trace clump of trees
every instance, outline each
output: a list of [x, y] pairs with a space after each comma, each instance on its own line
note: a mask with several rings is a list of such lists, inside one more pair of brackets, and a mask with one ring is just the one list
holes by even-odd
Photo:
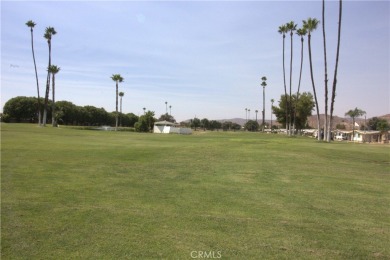
[[[273, 114], [275, 114], [279, 123], [284, 127], [288, 126], [288, 122], [290, 122], [294, 117], [295, 125], [296, 130], [307, 128], [307, 118], [312, 115], [312, 112], [315, 106], [312, 93], [307, 92], [303, 92], [298, 97], [298, 94], [294, 94], [290, 96], [282, 95], [279, 101], [279, 106], [273, 106], [272, 108]], [[285, 106], [292, 107], [287, 114], [287, 116], [285, 112]]]
[[[92, 106], [78, 106], [68, 101], [59, 101], [55, 102], [55, 112], [52, 114], [52, 101], [48, 99], [48, 110], [47, 112], [48, 118], [53, 118], [58, 124], [69, 125], [95, 126], [106, 125], [114, 126], [116, 122], [116, 112], [108, 112], [103, 108], [99, 108]], [[38, 107], [38, 100], [34, 97], [28, 97], [20, 96], [11, 99], [4, 104], [2, 121], [7, 122], [26, 122], [35, 123], [39, 121], [39, 117], [36, 112]], [[122, 120], [122, 126], [127, 127], [134, 127], [134, 124], [140, 119], [135, 114], [131, 113], [125, 114], [119, 113]], [[43, 98], [39, 101], [43, 103]]]

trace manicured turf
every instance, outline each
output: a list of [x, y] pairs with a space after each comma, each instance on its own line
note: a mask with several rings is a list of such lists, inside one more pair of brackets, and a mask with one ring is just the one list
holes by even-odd
[[1, 131], [1, 253], [2, 259], [160, 259], [190, 259], [201, 252], [228, 259], [390, 259], [390, 145], [377, 145], [342, 143], [324, 144], [309, 138], [294, 138], [256, 133], [232, 133], [214, 132], [198, 133], [190, 136], [141, 134], [136, 133], [81, 130], [66, 128], [40, 128], [35, 125], [1, 124]]

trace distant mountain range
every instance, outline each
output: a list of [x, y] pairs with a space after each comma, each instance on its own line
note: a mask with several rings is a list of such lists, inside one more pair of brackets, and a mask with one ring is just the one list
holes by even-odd
[[[352, 119], [347, 117], [343, 118], [342, 117], [334, 116], [333, 119], [333, 125], [335, 126], [338, 124], [342, 124], [346, 126], [346, 129], [349, 129], [352, 124]], [[240, 118], [233, 118], [231, 119], [224, 119], [216, 120], [221, 122], [223, 122], [221, 123], [228, 121], [239, 124], [240, 125], [245, 125], [246, 121], [246, 119]], [[316, 128], [317, 126], [317, 115], [313, 115], [308, 118], [308, 123], [311, 128]], [[365, 119], [363, 118], [358, 118], [354, 121], [360, 125], [364, 125]], [[388, 114], [381, 116], [377, 116], [378, 118], [382, 118], [387, 120], [390, 124], [390, 114]], [[324, 123], [325, 115], [321, 113], [320, 117], [321, 125], [325, 124]], [[275, 117], [272, 121], [273, 126], [274, 125], [279, 125]], [[266, 119], [265, 122], [269, 124], [271, 123], [271, 119]], [[261, 124], [262, 120], [258, 119], [259, 124]], [[367, 124], [370, 118], [367, 118], [366, 120]]]

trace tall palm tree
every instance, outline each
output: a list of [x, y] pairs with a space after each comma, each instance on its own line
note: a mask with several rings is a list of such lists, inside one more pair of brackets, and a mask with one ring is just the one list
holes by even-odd
[[[124, 92], [119, 92], [120, 102], [120, 115], [122, 115], [122, 99], [124, 95]], [[121, 121], [122, 116], [120, 116], [120, 126], [122, 126], [122, 119]]]
[[325, 102], [325, 112], [324, 131], [324, 139], [328, 140], [327, 139], [328, 133], [327, 135], [328, 127], [328, 81], [327, 62], [326, 42], [325, 23], [325, 0], [322, 0], [322, 25], [323, 39], [324, 59], [324, 74]]
[[171, 110], [172, 106], [171, 105], [169, 106], [170, 112], [170, 117], [171, 115]]
[[255, 110], [256, 117], [256, 121], [257, 123], [257, 118], [258, 110]]
[[[46, 126], [47, 116], [48, 103], [50, 87], [50, 70], [48, 70], [48, 72], [46, 84], [45, 98], [44, 103], [44, 110], [42, 124], [44, 126]], [[45, 30], [44, 38], [46, 39], [48, 43], [49, 53], [49, 57], [48, 68], [50, 68], [51, 64], [51, 42], [52, 36], [56, 34], [56, 32], [54, 28], [52, 27], [47, 27]]]
[[52, 76], [52, 125], [53, 127], [57, 127], [57, 123], [55, 117], [55, 74], [56, 74], [60, 71], [60, 67], [59, 67], [55, 65], [51, 65], [48, 69], [50, 73]]
[[307, 18], [309, 19], [303, 21], [303, 27], [307, 30], [308, 40], [309, 59], [310, 69], [310, 74], [312, 83], [314, 99], [315, 99], [315, 103], [317, 116], [317, 122], [318, 136], [318, 140], [321, 140], [320, 130], [320, 118], [318, 102], [317, 98], [315, 85], [313, 73], [312, 59], [311, 46], [311, 34], [315, 29], [316, 31], [319, 21], [315, 18]]
[[273, 99], [271, 99], [271, 133], [272, 131], [272, 116], [273, 112], [272, 114], [272, 108], [275, 100]]
[[115, 131], [117, 131], [118, 123], [118, 83], [123, 82], [124, 78], [119, 74], [113, 74], [111, 77], [112, 80], [116, 82], [116, 115], [115, 113], [116, 120]]
[[298, 84], [297, 97], [295, 101], [294, 115], [293, 124], [293, 129], [295, 130], [296, 123], [296, 119], [297, 105], [299, 99], [301, 80], [303, 64], [303, 57], [304, 41], [304, 37], [307, 33], [307, 32], [306, 28], [302, 27], [303, 28], [298, 29], [296, 33], [297, 35], [301, 37], [301, 56], [300, 73], [299, 80]]
[[168, 102], [166, 101], [165, 100], [166, 110], [166, 114], [168, 114], [168, 105], [167, 107]]
[[248, 110], [249, 109], [245, 108], [246, 114], [246, 123], [248, 120], [248, 115], [247, 114]]
[[[289, 33], [290, 31], [290, 74], [289, 97], [290, 101], [289, 108], [289, 113], [287, 114], [291, 115], [292, 103], [292, 97], [291, 99], [292, 93], [292, 72], [293, 54], [293, 39], [294, 31], [296, 30], [297, 24], [296, 24], [292, 21], [290, 21], [290, 22], [286, 24], [287, 30]], [[292, 128], [291, 123], [292, 125], [292, 120], [290, 116], [289, 117], [289, 126], [290, 132], [289, 130], [289, 135], [291, 135]]]
[[146, 110], [145, 106], [143, 109], [144, 111], [144, 116], [146, 112]]
[[285, 39], [287, 31], [287, 27], [284, 23], [284, 25], [279, 26], [279, 30], [278, 31], [283, 37], [283, 72], [284, 84], [284, 88], [286, 100], [286, 105], [285, 109], [286, 117], [286, 129], [288, 132], [288, 109], [287, 92], [286, 82], [285, 71]]
[[264, 76], [261, 78], [262, 82], [261, 86], [263, 87], [263, 103], [262, 120], [262, 131], [264, 131], [265, 119], [265, 88], [267, 85], [266, 80], [268, 79]]
[[30, 28], [31, 36], [31, 43], [33, 60], [34, 64], [36, 81], [37, 87], [37, 95], [38, 101], [37, 99], [38, 111], [38, 125], [41, 125], [41, 105], [39, 88], [39, 84], [37, 70], [35, 58], [34, 48], [33, 39], [33, 30], [36, 24], [31, 20], [30, 20], [25, 24]]
[[357, 106], [354, 110], [350, 110], [345, 113], [345, 116], [348, 116], [352, 118], [353, 133], [353, 137], [354, 137], [355, 125], [355, 121], [356, 117], [362, 116], [362, 115], [366, 114], [366, 112], [360, 109], [358, 109]]
[[338, 38], [336, 55], [336, 59], [334, 75], [333, 83], [332, 88], [331, 104], [330, 109], [330, 113], [329, 128], [328, 135], [327, 139], [330, 141], [330, 134], [332, 127], [334, 105], [336, 93], [337, 77], [338, 68], [339, 56], [340, 44], [341, 34], [341, 30], [342, 10], [342, 0], [340, 0], [339, 3], [339, 13], [338, 32]]

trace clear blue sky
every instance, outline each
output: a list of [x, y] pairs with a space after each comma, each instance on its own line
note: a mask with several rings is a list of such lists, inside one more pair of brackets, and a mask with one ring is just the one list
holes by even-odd
[[[280, 95], [284, 93], [282, 63], [282, 37], [277, 31], [279, 26], [292, 20], [301, 25], [303, 20], [311, 16], [321, 20], [321, 1], [192, 1], [159, 1], [154, 2], [136, 1], [67, 1], [63, 2], [31, 1], [22, 2], [1, 1], [1, 108], [8, 99], [17, 96], [36, 96], [35, 76], [31, 51], [29, 28], [24, 24], [29, 20], [35, 21], [34, 42], [42, 96], [44, 92], [48, 52], [47, 43], [43, 37], [45, 28], [52, 25], [58, 33], [52, 38], [52, 63], [62, 68], [56, 77], [56, 100], [69, 100], [77, 105], [91, 105], [115, 111], [115, 83], [109, 78], [113, 74], [120, 73], [126, 79], [119, 87], [125, 94], [123, 101], [123, 112], [141, 114], [143, 106], [159, 115], [165, 113], [165, 101], [172, 106], [172, 115], [179, 121], [195, 117], [214, 119], [245, 118], [245, 108], [251, 109], [251, 119], [255, 116], [254, 110], [262, 110], [262, 98], [261, 77], [265, 75], [268, 79], [266, 90], [266, 119], [270, 118], [271, 99], [279, 100]], [[384, 115], [390, 112], [389, 76], [390, 14], [388, 1], [344, 1], [340, 57], [335, 114], [342, 117], [347, 110], [357, 107], [366, 111], [368, 117]], [[320, 113], [324, 113], [324, 76], [322, 36], [322, 25], [312, 35], [313, 63], [320, 106]], [[338, 1], [328, 1], [326, 12], [326, 21], [330, 84], [333, 77], [337, 33]], [[293, 91], [296, 91], [299, 73], [300, 41], [296, 35], [294, 41]], [[302, 91], [312, 91], [309, 73], [307, 45], [305, 40], [305, 54]], [[289, 71], [290, 38], [286, 37], [286, 71]]]

